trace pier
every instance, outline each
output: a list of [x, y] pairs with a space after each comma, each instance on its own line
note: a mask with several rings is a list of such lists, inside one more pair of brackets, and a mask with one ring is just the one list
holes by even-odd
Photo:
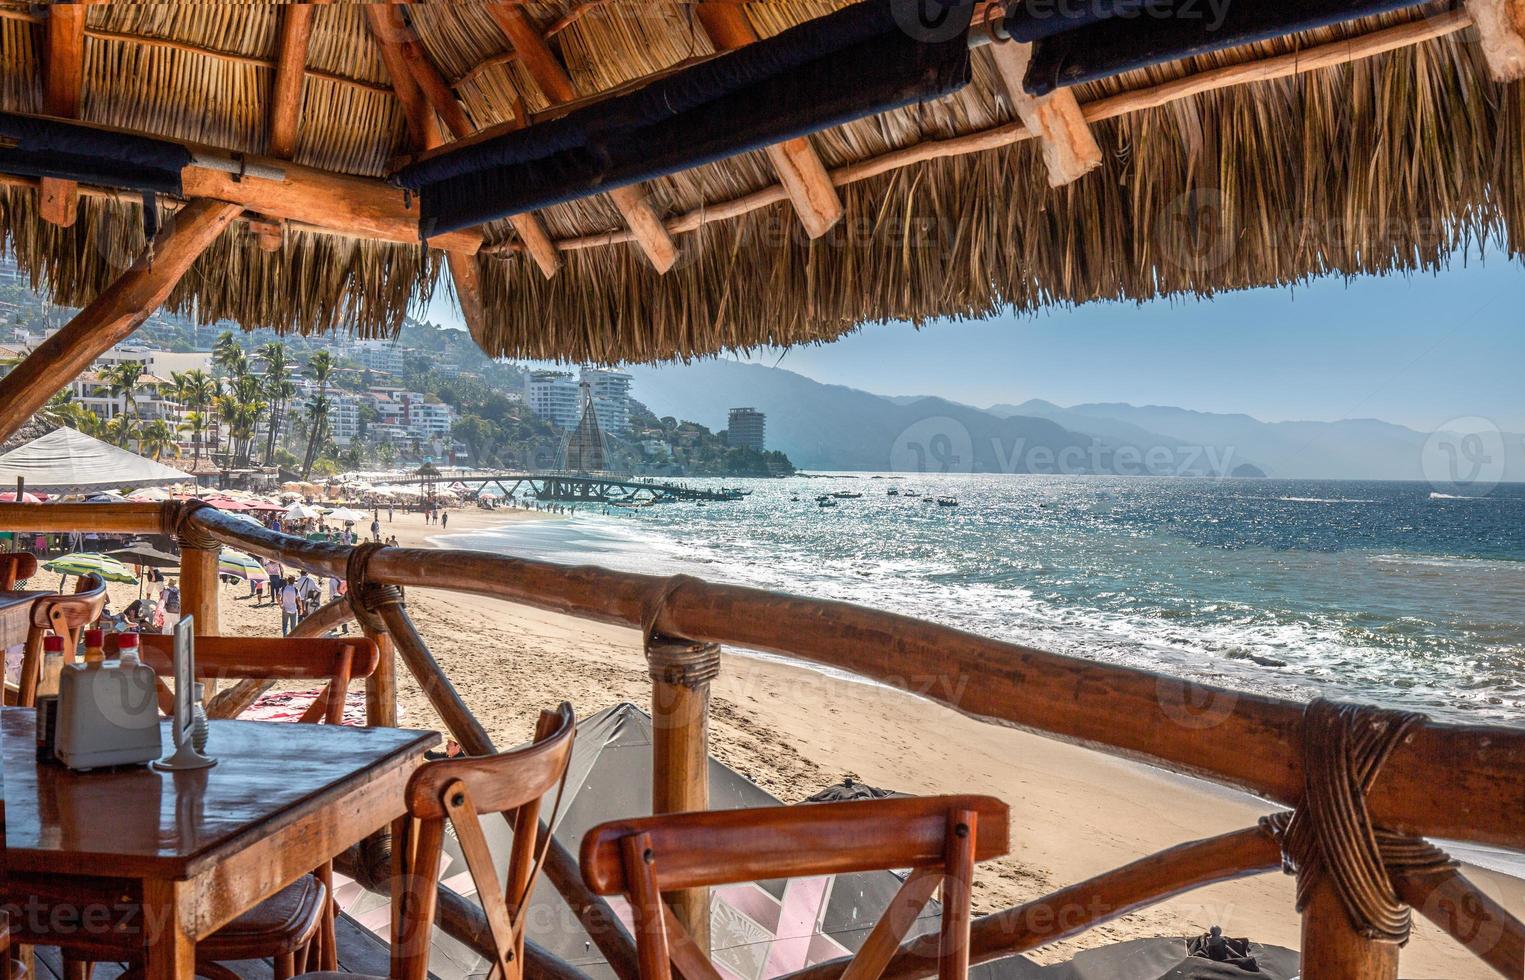
[[468, 499], [477, 499], [487, 487], [496, 486], [505, 498], [518, 498], [522, 488], [535, 500], [568, 503], [620, 503], [727, 502], [741, 499], [745, 494], [729, 488], [710, 489], [644, 479], [582, 473], [478, 472], [467, 474], [445, 474], [388, 481], [399, 484], [433, 484], [464, 488]]

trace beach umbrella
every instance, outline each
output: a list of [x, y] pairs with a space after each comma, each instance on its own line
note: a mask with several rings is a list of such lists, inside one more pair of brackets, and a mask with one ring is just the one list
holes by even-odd
[[224, 547], [219, 557], [218, 575], [227, 575], [251, 581], [268, 581], [268, 574], [258, 561], [245, 553]]
[[118, 559], [103, 554], [87, 553], [72, 553], [43, 564], [43, 568], [64, 576], [73, 575], [80, 576], [94, 574], [106, 581], [128, 584], [137, 584], [138, 578]]
[[[883, 871], [780, 881], [755, 882], [717, 887], [712, 893], [712, 954], [723, 977], [763, 980], [847, 955], [859, 948], [904, 881], [895, 872]], [[580, 721], [554, 835], [574, 855], [588, 829], [607, 820], [651, 812], [652, 723], [648, 715], [631, 704], [619, 704]], [[608, 967], [571, 909], [554, 889], [541, 885], [533, 894], [528, 912], [536, 927], [535, 940], [553, 954], [594, 977], [609, 977]], [[713, 810], [779, 805], [780, 801], [736, 771], [711, 758], [708, 775]], [[430, 974], [443, 980], [458, 980], [488, 972], [488, 965], [477, 953], [436, 928], [429, 963]], [[343, 881], [335, 886], [337, 899], [348, 914], [379, 935], [386, 936], [390, 921], [387, 900]], [[971, 969], [973, 980], [1030, 980], [1039, 967], [1017, 955]], [[443, 876], [468, 899], [475, 893], [465, 871], [464, 855], [452, 835], [446, 835]], [[512, 845], [512, 831], [504, 821], [493, 821], [482, 825], [490, 848], [500, 863]], [[909, 932], [913, 936], [936, 930], [940, 916], [935, 900], [920, 914]], [[610, 904], [629, 930], [631, 926], [629, 904], [617, 898]]]
[[301, 502], [294, 502], [285, 510], [285, 514], [288, 519], [297, 520], [305, 520], [316, 519], [319, 515], [317, 511]]
[[337, 508], [328, 514], [329, 519], [345, 523], [354, 523], [366, 521], [369, 515], [349, 508]]
[[178, 568], [181, 560], [176, 556], [160, 550], [149, 543], [140, 541], [123, 548], [116, 549], [105, 553], [108, 557], [114, 558], [124, 563], [157, 568]]
[[135, 490], [127, 495], [127, 499], [136, 502], [161, 502], [171, 499], [171, 493], [159, 487], [149, 487]]
[[[23, 492], [21, 503], [41, 503], [42, 499], [29, 492]], [[0, 494], [0, 502], [16, 502], [16, 498], [15, 491], [8, 491]]]
[[226, 516], [236, 521], [249, 524], [249, 525], [263, 529], [265, 526], [257, 519], [252, 516], [248, 513], [242, 512], [231, 511], [226, 513]]
[[243, 502], [226, 497], [211, 498], [207, 502], [219, 510], [234, 512], [246, 511], [252, 509], [249, 505]]
[[1112, 944], [1078, 953], [1073, 960], [1043, 968], [1034, 976], [1043, 980], [1115, 980], [1122, 977], [1131, 980], [1290, 980], [1300, 975], [1299, 958], [1296, 952], [1282, 948], [1249, 943], [1249, 955], [1255, 960], [1255, 969], [1251, 970], [1226, 962], [1218, 962], [1191, 954], [1187, 941], [1176, 938], [1134, 940]]
[[121, 493], [115, 490], [109, 490], [95, 493], [86, 498], [86, 503], [117, 503], [124, 502], [126, 499]]

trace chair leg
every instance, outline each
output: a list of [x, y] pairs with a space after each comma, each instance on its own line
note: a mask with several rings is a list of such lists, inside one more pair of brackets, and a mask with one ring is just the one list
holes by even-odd
[[319, 948], [321, 953], [319, 971], [338, 971], [336, 931], [337, 903], [333, 896], [333, 871], [332, 862], [327, 862], [315, 872], [325, 888], [325, 904], [319, 927]]
[[273, 961], [274, 975], [274, 980], [290, 980], [296, 974], [295, 953], [289, 952], [275, 956]]
[[76, 958], [64, 952], [63, 956], [64, 980], [90, 980], [93, 972], [93, 962]]

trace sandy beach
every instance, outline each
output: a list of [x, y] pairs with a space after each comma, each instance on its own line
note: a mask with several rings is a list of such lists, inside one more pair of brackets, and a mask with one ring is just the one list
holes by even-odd
[[[711, 744], [714, 755], [786, 802], [794, 802], [846, 777], [909, 793], [974, 792], [996, 795], [1013, 806], [1013, 854], [981, 868], [974, 893], [978, 911], [989, 912], [1027, 900], [1173, 845], [1250, 826], [1273, 807], [1238, 793], [1042, 737], [979, 722], [898, 691], [828, 675], [771, 658], [732, 654], [713, 686]], [[582, 716], [624, 700], [646, 707], [651, 693], [636, 632], [490, 600], [411, 589], [408, 606], [437, 659], [501, 747], [525, 739], [539, 710], [567, 698]], [[1218, 923], [1228, 934], [1295, 948], [1299, 943], [1292, 878], [1277, 874], [1214, 886], [1127, 916], [1034, 954], [1045, 962], [1064, 959], [1075, 950], [1127, 938], [1195, 935]], [[1405, 978], [1489, 978], [1491, 971], [1427, 922], [1419, 921], [1402, 961]], [[279, 633], [279, 614], [269, 606], [255, 608], [242, 587], [225, 586], [222, 610], [224, 632], [243, 636]], [[519, 520], [548, 519], [536, 513], [463, 510], [450, 512], [449, 535]], [[1525, 881], [1469, 867], [1473, 879], [1513, 910], [1525, 908]], [[405, 727], [433, 727], [438, 723], [419, 690], [404, 673], [399, 689]], [[416, 514], [399, 515], [382, 532], [418, 547], [445, 533]], [[124, 598], [136, 591], [116, 585]]]

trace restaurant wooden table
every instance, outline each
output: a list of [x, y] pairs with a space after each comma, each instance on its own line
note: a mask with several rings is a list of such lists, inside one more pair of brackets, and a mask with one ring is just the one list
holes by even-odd
[[0, 652], [25, 642], [29, 628], [31, 606], [39, 596], [50, 594], [46, 592], [33, 591], [31, 592], [0, 592]]
[[328, 859], [405, 813], [403, 785], [439, 736], [431, 732], [235, 721], [211, 721], [207, 753], [220, 761], [210, 769], [173, 773], [142, 767], [79, 773], [35, 760], [34, 713], [29, 709], [0, 708], [0, 746], [3, 750], [10, 902], [31, 895], [66, 897], [70, 904], [109, 910], [142, 904], [145, 973], [150, 980], [186, 980], [194, 975], [194, 943]]

